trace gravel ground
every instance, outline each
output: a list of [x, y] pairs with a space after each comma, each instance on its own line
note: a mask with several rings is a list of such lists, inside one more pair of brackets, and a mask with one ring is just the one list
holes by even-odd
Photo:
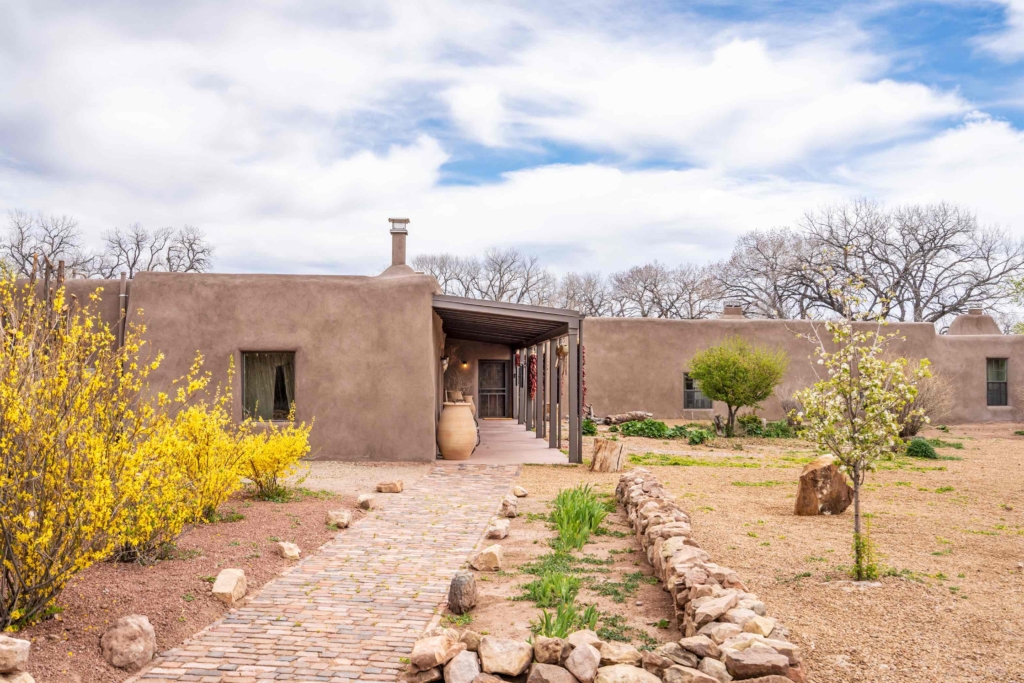
[[[844, 566], [850, 563], [852, 511], [836, 517], [795, 517], [792, 512], [800, 469], [813, 454], [808, 444], [797, 440], [719, 439], [711, 446], [691, 447], [672, 441], [624, 438], [628, 453], [660, 453], [692, 456], [700, 465], [649, 466], [691, 512], [696, 539], [718, 563], [735, 568], [750, 588], [767, 601], [770, 615], [780, 619], [805, 650], [811, 680], [821, 683], [861, 682], [1024, 681], [1024, 575], [1016, 564], [1024, 560], [1024, 438], [1012, 435], [1018, 424], [953, 426], [948, 434], [930, 429], [925, 435], [963, 444], [963, 449], [939, 448], [939, 454], [963, 459], [934, 461], [904, 460], [886, 464], [871, 476], [862, 501], [885, 575], [876, 582], [862, 586], [848, 581]], [[486, 595], [474, 626], [523, 635], [537, 610], [530, 603], [492, 604], [491, 599], [515, 594], [526, 577], [510, 576], [479, 584]], [[520, 482], [532, 492], [525, 510], [540, 512], [559, 488], [587, 481], [609, 492], [618, 478], [613, 474], [591, 474], [581, 467], [526, 466]], [[646, 591], [639, 596], [644, 605], [623, 610], [629, 624], [641, 629], [665, 615], [658, 600]], [[508, 544], [519, 553], [528, 521], [516, 519]], [[515, 618], [502, 625], [500, 614], [515, 614]]]
[[323, 524], [328, 509], [349, 508], [357, 519], [364, 513], [354, 508], [357, 494], [372, 491], [377, 481], [401, 477], [407, 485], [429, 470], [429, 465], [403, 466], [315, 462], [294, 481], [310, 493], [288, 503], [253, 501], [238, 495], [221, 507], [221, 515], [240, 514], [244, 518], [190, 528], [177, 539], [175, 557], [151, 565], [98, 563], [76, 576], [58, 600], [61, 613], [16, 635], [33, 641], [29, 670], [39, 683], [110, 683], [126, 679], [129, 675], [108, 665], [100, 654], [99, 639], [109, 624], [128, 614], [146, 614], [156, 630], [159, 651], [170, 649], [223, 615], [227, 608], [210, 594], [210, 578], [226, 567], [237, 567], [245, 570], [249, 596], [293, 563], [278, 557], [272, 547], [277, 540], [295, 542], [307, 556], [338, 533]]

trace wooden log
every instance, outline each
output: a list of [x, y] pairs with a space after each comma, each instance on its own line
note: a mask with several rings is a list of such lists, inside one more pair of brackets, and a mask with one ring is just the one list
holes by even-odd
[[601, 438], [594, 438], [594, 451], [592, 460], [590, 470], [594, 472], [617, 472], [623, 470], [624, 460], [624, 456], [623, 443]]
[[612, 415], [610, 415], [604, 418], [603, 422], [607, 425], [615, 425], [632, 421], [640, 421], [652, 418], [653, 414], [648, 412], [640, 411], [633, 411], [625, 413]]

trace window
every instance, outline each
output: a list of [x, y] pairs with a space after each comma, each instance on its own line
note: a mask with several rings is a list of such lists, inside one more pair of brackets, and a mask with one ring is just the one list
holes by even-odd
[[242, 356], [243, 373], [242, 378], [243, 408], [245, 417], [267, 420], [286, 420], [294, 402], [294, 352], [244, 352]]
[[712, 401], [703, 395], [697, 382], [690, 377], [688, 373], [684, 373], [684, 409], [703, 410], [708, 410], [712, 409]]
[[987, 406], [1008, 406], [1007, 366], [1008, 362], [1006, 358], [988, 358], [986, 371], [987, 379]]

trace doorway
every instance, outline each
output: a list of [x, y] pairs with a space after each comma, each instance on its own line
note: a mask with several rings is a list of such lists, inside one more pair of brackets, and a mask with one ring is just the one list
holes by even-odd
[[479, 360], [478, 375], [478, 389], [480, 418], [503, 418], [508, 417], [509, 394], [508, 390], [510, 369], [510, 361], [504, 360]]

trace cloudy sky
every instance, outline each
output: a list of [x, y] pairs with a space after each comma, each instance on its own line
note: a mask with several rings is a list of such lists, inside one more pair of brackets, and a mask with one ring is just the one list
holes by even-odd
[[739, 232], [794, 223], [808, 208], [865, 196], [888, 202], [951, 200], [971, 206], [984, 223], [1024, 230], [1024, 0], [733, 2], [482, 2], [433, 0], [172, 2], [8, 0], [0, 6], [0, 208], [74, 215], [92, 240], [114, 225], [198, 225], [217, 243], [219, 270], [373, 274], [388, 262], [387, 217], [410, 217], [410, 252], [474, 253], [490, 246], [516, 245], [540, 256], [555, 269], [616, 269], [655, 258], [670, 264], [724, 257]]

